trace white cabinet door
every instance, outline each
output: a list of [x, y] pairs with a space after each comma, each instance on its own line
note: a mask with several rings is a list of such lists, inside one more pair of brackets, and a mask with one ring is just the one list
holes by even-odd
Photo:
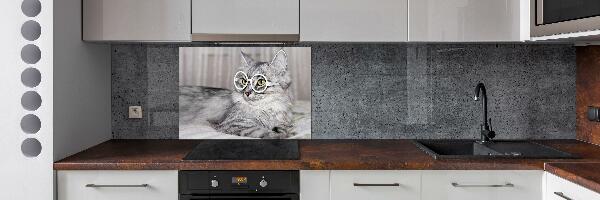
[[520, 200], [542, 200], [542, 185], [543, 171], [519, 171], [515, 170], [503, 171], [493, 171], [489, 170], [481, 171], [453, 171], [444, 170], [440, 171], [423, 171], [422, 182], [422, 200], [505, 200], [509, 199]]
[[600, 200], [600, 194], [578, 185], [567, 180], [561, 178], [553, 174], [546, 173], [546, 188], [544, 194], [544, 200], [565, 200], [569, 199], [576, 200]]
[[222, 40], [231, 41], [242, 41], [263, 40], [274, 41], [288, 38], [298, 40], [299, 29], [299, 0], [192, 0], [192, 39], [196, 41], [218, 41]]
[[87, 171], [81, 170], [79, 171], [57, 171], [57, 190], [58, 200], [83, 200], [87, 199], [100, 200], [178, 200], [178, 171], [154, 171], [150, 170], [138, 171]]
[[339, 171], [335, 170], [331, 172], [331, 200], [416, 200], [420, 199], [421, 184], [420, 181], [421, 173], [418, 171], [368, 171], [364, 170], [348, 171]]
[[477, 0], [473, 1], [467, 0], [410, 0], [409, 5], [409, 41], [458, 42], [497, 41], [518, 41], [529, 40], [530, 21], [529, 16], [529, 0]]
[[301, 170], [300, 173], [300, 200], [330, 200], [330, 187], [329, 189], [330, 183], [330, 170]]
[[189, 0], [83, 0], [83, 40], [90, 41], [190, 41], [190, 31], [191, 10]]
[[301, 0], [301, 24], [300, 41], [330, 41], [353, 42], [400, 42], [407, 41], [408, 0]]

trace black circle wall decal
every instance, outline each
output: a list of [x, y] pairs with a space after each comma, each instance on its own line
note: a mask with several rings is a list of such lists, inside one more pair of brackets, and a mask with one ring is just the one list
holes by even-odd
[[38, 15], [41, 11], [41, 4], [39, 0], [24, 0], [21, 5], [21, 9], [23, 13], [24, 14], [29, 17], [34, 17]]
[[41, 27], [39, 23], [35, 21], [31, 20], [29, 20], [24, 23], [21, 28], [21, 33], [23, 37], [27, 40], [32, 41], [36, 40], [40, 37], [41, 33]]
[[37, 46], [33, 44], [28, 44], [23, 47], [21, 51], [21, 57], [24, 62], [28, 64], [34, 64], [38, 62], [40, 60], [41, 56], [41, 52], [38, 46]]
[[39, 70], [35, 68], [28, 68], [24, 70], [21, 75], [21, 82], [26, 86], [31, 88], [35, 87], [39, 85], [41, 81], [41, 74]]
[[35, 134], [36, 133], [40, 130], [41, 126], [41, 122], [39, 118], [35, 115], [32, 114], [28, 114], [23, 117], [20, 124], [22, 129], [25, 133], [31, 134]]
[[27, 157], [37, 157], [41, 152], [42, 147], [40, 142], [36, 139], [34, 138], [28, 138], [24, 140], [21, 145], [21, 150], [23, 154]]

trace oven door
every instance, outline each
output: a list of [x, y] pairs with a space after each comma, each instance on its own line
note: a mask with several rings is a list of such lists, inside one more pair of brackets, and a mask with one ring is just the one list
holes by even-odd
[[260, 200], [264, 199], [269, 200], [299, 200], [299, 198], [297, 194], [291, 194], [273, 195], [269, 194], [271, 195], [225, 195], [211, 196], [189, 195], [180, 195], [180, 200], [207, 200], [211, 199], [220, 200]]
[[532, 25], [531, 35], [535, 37], [588, 31], [600, 29], [600, 0], [532, 0], [531, 11], [532, 15]]

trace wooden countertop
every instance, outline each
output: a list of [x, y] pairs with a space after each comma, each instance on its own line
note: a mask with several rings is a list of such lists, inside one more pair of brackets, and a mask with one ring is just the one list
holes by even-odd
[[560, 177], [582, 186], [587, 188], [593, 191], [600, 193], [600, 173], [597, 172], [600, 167], [600, 162], [588, 163], [582, 163], [566, 162], [564, 163], [547, 163], [545, 166], [545, 170]]
[[249, 160], [236, 160], [183, 161], [182, 159], [188, 152], [192, 150], [198, 141], [190, 140], [110, 140], [96, 146], [54, 163], [54, 170], [398, 170], [402, 169], [413, 170], [544, 170], [544, 163], [553, 162], [600, 162], [600, 147], [595, 145], [575, 140], [543, 140], [538, 142], [573, 154], [583, 159], [553, 159], [549, 160], [531, 159], [466, 159], [436, 160], [419, 149], [409, 140], [299, 140], [300, 160], [271, 160], [267, 161]]
[[230, 161], [226, 160], [185, 161], [181, 160], [200, 141], [188, 140], [110, 140], [103, 143], [54, 163], [54, 170], [542, 170], [542, 169], [597, 192], [600, 192], [600, 173], [596, 172], [600, 165], [600, 146], [595, 145], [575, 140], [541, 140], [537, 142], [574, 154], [582, 159], [461, 159], [435, 160], [413, 144], [411, 140], [299, 140], [300, 160], [273, 160], [269, 161], [249, 160]]

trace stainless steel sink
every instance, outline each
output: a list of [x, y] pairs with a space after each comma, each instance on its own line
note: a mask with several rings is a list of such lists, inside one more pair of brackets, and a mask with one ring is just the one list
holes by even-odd
[[517, 141], [501, 140], [484, 143], [479, 143], [474, 140], [414, 140], [414, 143], [421, 149], [436, 159], [453, 159], [502, 158], [520, 158], [543, 159], [568, 159], [577, 158], [577, 157], [569, 153], [558, 150], [538, 143], [527, 141]]

